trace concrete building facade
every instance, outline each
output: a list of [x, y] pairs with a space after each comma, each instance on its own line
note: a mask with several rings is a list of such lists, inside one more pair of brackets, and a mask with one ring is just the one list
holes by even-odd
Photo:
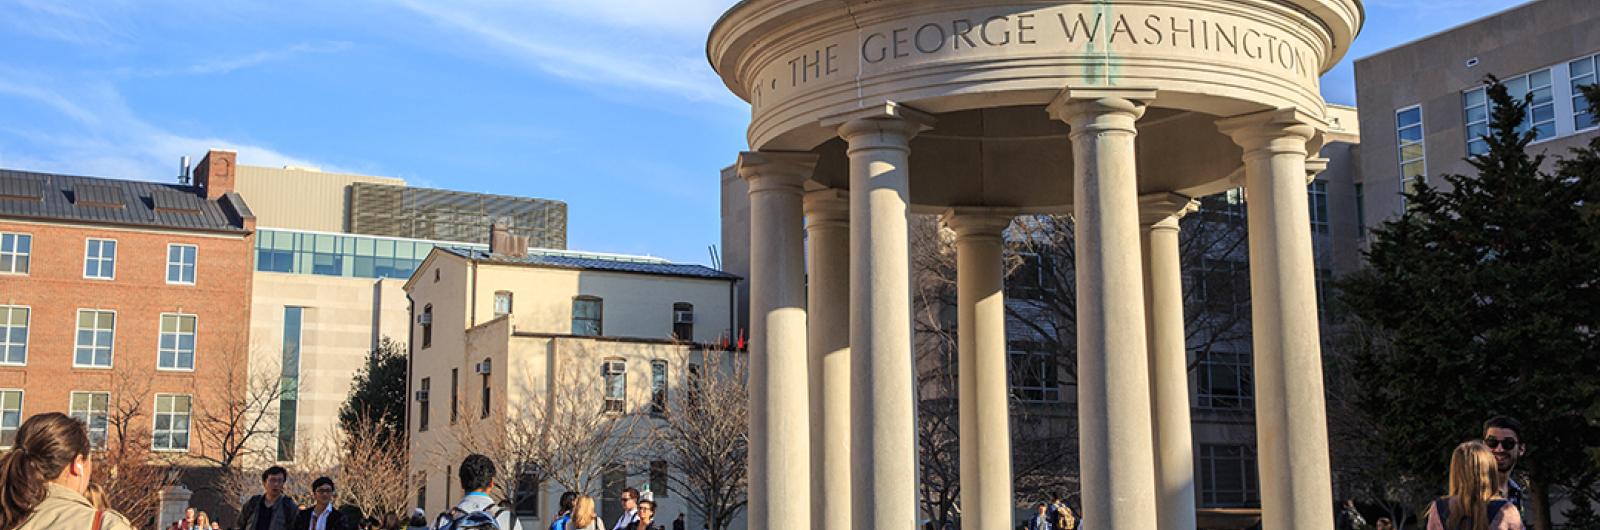
[[1484, 89], [1485, 76], [1494, 75], [1503, 81], [1515, 99], [1531, 93], [1534, 98], [1523, 126], [1538, 133], [1529, 149], [1555, 156], [1566, 154], [1569, 148], [1587, 144], [1600, 130], [1596, 117], [1589, 114], [1577, 86], [1597, 83], [1597, 56], [1600, 52], [1600, 32], [1593, 30], [1600, 19], [1600, 4], [1587, 0], [1538, 0], [1360, 59], [1354, 65], [1363, 136], [1362, 167], [1363, 227], [1372, 227], [1403, 211], [1402, 192], [1411, 180], [1425, 180], [1434, 186], [1447, 185], [1440, 175], [1476, 173], [1465, 159], [1485, 148], [1480, 137], [1487, 132], [1489, 107]]
[[[679, 265], [652, 258], [530, 249], [482, 251], [436, 247], [404, 287], [413, 301], [409, 420], [413, 468], [422, 478], [417, 503], [431, 514], [443, 512], [464, 494], [455, 475], [456, 465], [475, 448], [470, 438], [486, 433], [498, 439], [508, 426], [531, 421], [532, 409], [550, 407], [557, 396], [572, 396], [606, 406], [604, 414], [637, 414], [684, 397], [684, 385], [691, 366], [706, 359], [706, 350], [720, 348], [731, 330], [733, 286], [738, 277], [696, 265]], [[664, 475], [674, 471], [642, 452], [614, 463], [620, 471], [606, 475], [602, 491], [590, 491], [604, 520], [614, 523], [619, 512], [615, 496], [623, 485], [654, 492], [660, 522], [686, 512], [695, 527], [700, 524], [680, 497], [671, 494]], [[526, 528], [548, 526], [562, 488], [552, 482], [520, 489], [513, 503]], [[642, 436], [660, 420], [646, 418]]]

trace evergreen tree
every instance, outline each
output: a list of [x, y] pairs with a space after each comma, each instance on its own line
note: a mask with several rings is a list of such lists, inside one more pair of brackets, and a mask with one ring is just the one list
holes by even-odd
[[1371, 417], [1382, 458], [1409, 478], [1444, 485], [1450, 449], [1460, 441], [1481, 436], [1481, 421], [1497, 413], [1520, 418], [1529, 448], [1518, 469], [1527, 473], [1532, 490], [1530, 527], [1548, 529], [1549, 486], [1577, 487], [1600, 466], [1590, 453], [1600, 446], [1600, 319], [1600, 214], [1600, 140], [1576, 151], [1554, 175], [1541, 171], [1545, 156], [1527, 152], [1534, 133], [1520, 130], [1529, 100], [1513, 101], [1504, 87], [1491, 77], [1488, 93], [1493, 103], [1487, 153], [1469, 159], [1477, 176], [1445, 175], [1441, 188], [1420, 181], [1406, 197], [1406, 212], [1374, 230], [1366, 268], [1339, 282], [1343, 301], [1363, 328], [1377, 330], [1372, 342], [1355, 355], [1359, 410]]
[[384, 442], [392, 441], [405, 442], [407, 372], [407, 360], [404, 345], [385, 337], [371, 354], [353, 383], [349, 394], [340, 411], [341, 426], [347, 434], [359, 431], [360, 420], [364, 416], [377, 423], [386, 435]]

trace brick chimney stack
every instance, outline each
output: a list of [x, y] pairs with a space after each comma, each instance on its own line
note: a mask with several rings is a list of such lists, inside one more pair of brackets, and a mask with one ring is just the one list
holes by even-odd
[[227, 193], [235, 190], [235, 179], [236, 152], [231, 150], [211, 149], [194, 170], [194, 182], [208, 200], [215, 200]]
[[528, 236], [513, 235], [509, 229], [509, 222], [503, 219], [494, 221], [491, 225], [491, 232], [489, 245], [491, 254], [515, 257], [527, 257], [530, 240]]

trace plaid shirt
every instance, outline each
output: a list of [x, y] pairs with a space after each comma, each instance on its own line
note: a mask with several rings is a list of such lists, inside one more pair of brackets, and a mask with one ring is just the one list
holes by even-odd
[[1507, 491], [1506, 500], [1518, 508], [1519, 513], [1526, 514], [1524, 503], [1524, 488], [1513, 478], [1508, 478], [1507, 483]]

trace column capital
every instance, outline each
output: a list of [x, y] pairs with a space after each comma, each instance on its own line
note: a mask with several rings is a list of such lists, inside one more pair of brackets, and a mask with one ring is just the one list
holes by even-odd
[[1134, 123], [1144, 114], [1147, 104], [1155, 99], [1157, 92], [1154, 88], [1121, 88], [1099, 87], [1075, 88], [1069, 87], [1059, 92], [1045, 108], [1052, 118], [1069, 124], [1073, 135], [1094, 130], [1113, 130], [1134, 132]]
[[1017, 214], [1018, 210], [1010, 208], [976, 207], [953, 207], [944, 212], [941, 217], [945, 224], [955, 232], [958, 241], [970, 238], [988, 238], [999, 239]]
[[804, 196], [804, 210], [807, 229], [826, 228], [847, 228], [849, 223], [849, 210], [850, 206], [848, 192], [844, 190], [832, 188], [807, 192]]
[[1296, 108], [1281, 108], [1237, 116], [1216, 121], [1219, 132], [1231, 137], [1235, 143], [1244, 148], [1246, 157], [1276, 154], [1307, 154], [1309, 148], [1308, 143], [1325, 125], [1321, 119]]
[[893, 101], [887, 102], [826, 117], [819, 122], [825, 127], [836, 128], [840, 137], [850, 144], [850, 149], [886, 147], [907, 149], [910, 139], [921, 132], [932, 128], [937, 120], [933, 115]]
[[1147, 229], [1156, 228], [1166, 228], [1177, 229], [1178, 221], [1187, 214], [1197, 211], [1199, 207], [1199, 201], [1184, 195], [1170, 192], [1160, 192], [1139, 196], [1140, 221], [1142, 226]]
[[1309, 185], [1324, 171], [1329, 167], [1330, 159], [1318, 156], [1316, 156], [1306, 158], [1307, 184]]
[[809, 152], [781, 151], [740, 152], [737, 164], [737, 171], [740, 177], [748, 181], [750, 194], [765, 191], [787, 191], [798, 194], [803, 192], [803, 184], [813, 175], [819, 156]]

